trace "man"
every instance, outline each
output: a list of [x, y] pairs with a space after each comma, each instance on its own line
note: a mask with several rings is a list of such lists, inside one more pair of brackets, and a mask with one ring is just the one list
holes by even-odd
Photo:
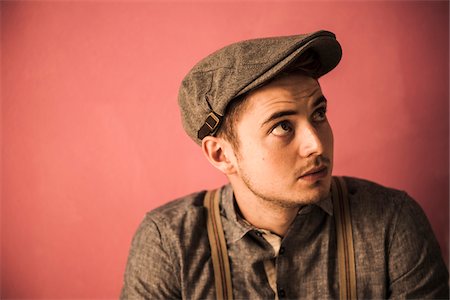
[[417, 203], [405, 193], [362, 180], [348, 177], [332, 179], [333, 153], [333, 135], [326, 117], [327, 101], [317, 80], [336, 66], [341, 58], [341, 48], [332, 32], [320, 31], [311, 34], [244, 41], [226, 47], [201, 60], [186, 76], [180, 89], [179, 100], [184, 128], [192, 139], [199, 144], [209, 162], [228, 177], [230, 183], [213, 193], [199, 192], [169, 203], [148, 213], [134, 237], [126, 270], [121, 299], [197, 299], [232, 298], [238, 299], [361, 298], [448, 298], [448, 273], [428, 221]]

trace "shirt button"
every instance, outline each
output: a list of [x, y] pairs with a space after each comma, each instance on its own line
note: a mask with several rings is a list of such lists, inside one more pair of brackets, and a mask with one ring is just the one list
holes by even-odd
[[278, 290], [278, 294], [279, 298], [285, 298], [286, 296], [285, 290], [281, 288]]
[[285, 248], [284, 247], [280, 247], [279, 252], [280, 255], [283, 255], [285, 252]]

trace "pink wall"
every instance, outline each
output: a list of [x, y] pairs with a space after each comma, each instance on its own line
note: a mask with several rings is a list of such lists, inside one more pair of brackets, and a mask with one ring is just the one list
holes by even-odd
[[213, 188], [225, 182], [225, 178], [206, 162], [199, 149], [183, 132], [177, 107], [177, 92], [180, 81], [194, 63], [217, 48], [241, 39], [274, 35], [285, 35], [327, 29], [335, 32], [344, 49], [343, 60], [336, 70], [322, 79], [321, 83], [330, 103], [330, 118], [335, 134], [335, 173], [363, 177], [407, 191], [418, 200], [427, 213], [447, 259], [448, 247], [449, 174], [448, 145], [448, 65], [448, 2], [244, 2], [185, 2], [173, 3], [151, 2], [11, 2], [1, 1], [2, 99], [2, 134], [3, 142], [1, 234], [1, 298], [118, 298], [131, 237], [145, 212], [174, 198], [204, 188]]

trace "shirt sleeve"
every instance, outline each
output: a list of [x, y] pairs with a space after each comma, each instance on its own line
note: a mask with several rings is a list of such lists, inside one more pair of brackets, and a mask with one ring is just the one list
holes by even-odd
[[411, 198], [405, 194], [400, 205], [397, 218], [395, 222], [393, 235], [389, 245], [388, 267], [390, 287], [389, 285], [390, 298], [438, 299], [449, 299], [448, 271], [442, 258], [439, 246], [426, 216], [420, 206]]
[[164, 243], [164, 239], [158, 226], [148, 215], [139, 227], [133, 239], [124, 276], [124, 283], [121, 294], [120, 299], [177, 299], [181, 298], [179, 283], [170, 253]]

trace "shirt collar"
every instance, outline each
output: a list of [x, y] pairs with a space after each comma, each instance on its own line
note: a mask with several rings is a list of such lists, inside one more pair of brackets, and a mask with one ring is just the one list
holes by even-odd
[[240, 221], [239, 215], [236, 211], [235, 207], [235, 203], [233, 189], [229, 183], [221, 188], [220, 208], [220, 212], [222, 216], [224, 230], [228, 241], [231, 243], [233, 243], [239, 240], [247, 233], [252, 230], [253, 230], [252, 226]]
[[[221, 188], [220, 208], [220, 212], [223, 217], [222, 219], [225, 233], [229, 242], [233, 243], [239, 240], [250, 231], [257, 229], [243, 220], [238, 213], [235, 202], [233, 190], [229, 183]], [[300, 209], [298, 214], [301, 215], [309, 213], [314, 207], [318, 207], [331, 216], [333, 215], [333, 206], [330, 192], [329, 196], [313, 204], [304, 206]]]

